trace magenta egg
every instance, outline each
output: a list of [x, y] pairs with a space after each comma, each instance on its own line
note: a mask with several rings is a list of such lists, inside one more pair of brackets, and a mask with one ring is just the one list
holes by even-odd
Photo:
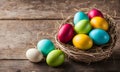
[[89, 19], [91, 19], [96, 16], [104, 17], [103, 16], [103, 15], [100, 11], [96, 9], [93, 9], [89, 11], [88, 14]]
[[65, 43], [67, 43], [72, 40], [72, 39], [74, 35], [74, 29], [72, 25], [70, 24], [65, 24], [61, 26], [58, 33], [57, 38], [60, 42]]

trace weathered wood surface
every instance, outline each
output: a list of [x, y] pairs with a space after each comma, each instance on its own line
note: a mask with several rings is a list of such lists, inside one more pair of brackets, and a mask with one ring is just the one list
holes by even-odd
[[24, 55], [27, 49], [33, 47], [35, 47], [37, 42], [41, 39], [44, 38], [48, 38], [52, 40], [53, 42], [54, 40], [54, 38], [57, 26], [60, 26], [56, 23], [59, 21], [51, 20], [31, 20], [25, 21], [27, 20], [22, 21], [14, 20], [4, 20], [0, 21], [0, 30], [1, 28], [0, 33], [0, 59], [25, 59], [25, 56]]
[[47, 65], [46, 62], [37, 63], [37, 64], [29, 62], [28, 60], [0, 60], [0, 72], [118, 72], [120, 71], [119, 69], [120, 65], [120, 61], [119, 61], [120, 59], [119, 59], [115, 61], [113, 60], [115, 59], [107, 59], [109, 60], [105, 61], [89, 64], [91, 65], [83, 63], [79, 63], [72, 61], [70, 61], [66, 60], [64, 64], [61, 66], [54, 68]]
[[[92, 1], [84, 0], [72, 0], [74, 1], [68, 0], [1, 0], [0, 3], [0, 19], [62, 19], [68, 17], [72, 13], [74, 14], [76, 12], [75, 9], [92, 8], [99, 8], [102, 12], [107, 13], [114, 17], [115, 18], [120, 18], [120, 0], [96, 0]], [[62, 18], [62, 13], [65, 16], [63, 17]]]
[[117, 23], [118, 31], [117, 30], [118, 36], [119, 38], [120, 34], [120, 8], [120, 1], [118, 0], [102, 0], [104, 1], [98, 0], [91, 1], [83, 0], [73, 0], [75, 1], [67, 0], [20, 0], [1, 0], [0, 3], [0, 72], [104, 72], [111, 71], [115, 72], [117, 71], [119, 72], [120, 62], [120, 45], [119, 47], [120, 42], [120, 38], [117, 39], [117, 42], [115, 48], [114, 46], [114, 51], [111, 57], [107, 60], [106, 60], [99, 62], [90, 64], [90, 65], [82, 63], [78, 63], [71, 61], [70, 61], [67, 59], [63, 65], [57, 68], [54, 68], [50, 67], [44, 62], [37, 64], [32, 63], [27, 60], [25, 56], [25, 54], [26, 50], [30, 48], [35, 47], [37, 42], [41, 39], [45, 38], [49, 38], [50, 39], [55, 43], [54, 36], [60, 23], [62, 22], [64, 18], [66, 18], [70, 15], [75, 13], [76, 11], [75, 12], [74, 8], [81, 8], [96, 7], [105, 12], [109, 14], [114, 17], [114, 18]]
[[[45, 62], [37, 64], [31, 63], [26, 59], [25, 54], [26, 50], [32, 47], [35, 47], [34, 44], [36, 45], [37, 41], [43, 38], [48, 38], [52, 40], [55, 44], [54, 40], [54, 36], [56, 32], [56, 28], [58, 28], [59, 24], [56, 22], [61, 22], [61, 20], [55, 21], [57, 20], [1, 20], [0, 23], [0, 58], [0, 72], [3, 71], [3, 72], [6, 71], [14, 72], [19, 71], [27, 72], [32, 71], [42, 71], [40, 72], [46, 71], [44, 72], [51, 71], [49, 72], [56, 71], [60, 72], [73, 71], [85, 71], [89, 72], [102, 70], [103, 71], [110, 71], [110, 70], [114, 71], [118, 71], [120, 69], [118, 68], [120, 65], [120, 57], [119, 59], [120, 54], [120, 50], [119, 45], [120, 39], [118, 39], [116, 46], [114, 48], [114, 52], [110, 59], [106, 60], [102, 61], [104, 62], [100, 62], [93, 64], [89, 64], [91, 65], [80, 63], [78, 64], [74, 62], [70, 61], [66, 61], [64, 65], [63, 65], [59, 68], [53, 68], [46, 65]], [[115, 21], [119, 23], [120, 21]], [[118, 32], [119, 34], [119, 31]]]

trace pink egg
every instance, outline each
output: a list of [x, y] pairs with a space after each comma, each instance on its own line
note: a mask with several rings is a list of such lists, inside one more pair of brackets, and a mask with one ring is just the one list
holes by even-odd
[[74, 35], [74, 29], [72, 25], [70, 24], [64, 24], [64, 26], [63, 24], [59, 30], [57, 37], [58, 40], [63, 43], [68, 43], [71, 39], [72, 41], [72, 39]]
[[93, 9], [89, 11], [88, 14], [89, 19], [91, 19], [96, 16], [104, 17], [103, 16], [103, 15], [100, 11], [96, 9]]

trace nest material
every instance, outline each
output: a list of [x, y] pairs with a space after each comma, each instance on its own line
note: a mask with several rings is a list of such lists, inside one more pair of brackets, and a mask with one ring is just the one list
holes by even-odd
[[[116, 29], [117, 29], [116, 24], [116, 22], [114, 22], [113, 18], [110, 16], [106, 14], [104, 14], [104, 17], [107, 21], [109, 25], [109, 30], [107, 31], [109, 34], [111, 38], [110, 39], [109, 43], [108, 43], [104, 45], [99, 46], [95, 45], [90, 49], [86, 51], [82, 50], [79, 49], [74, 47], [73, 45], [68, 43], [69, 44], [65, 44], [61, 42], [57, 39], [57, 33], [55, 37], [56, 42], [59, 47], [59, 49], [60, 49], [66, 54], [68, 58], [72, 58], [70, 59], [80, 62], [78, 61], [88, 63], [99, 61], [107, 58], [110, 57], [111, 53], [112, 55], [113, 48], [115, 45], [117, 37], [116, 38], [117, 34]], [[67, 18], [61, 25], [66, 24], [64, 23], [69, 23], [73, 25], [73, 16], [71, 16]]]

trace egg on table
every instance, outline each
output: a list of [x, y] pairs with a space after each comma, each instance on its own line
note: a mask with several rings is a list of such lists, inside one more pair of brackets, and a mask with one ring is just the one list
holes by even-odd
[[109, 34], [105, 31], [101, 29], [93, 29], [89, 34], [90, 38], [93, 40], [96, 45], [101, 45], [105, 44], [109, 42], [110, 38]]
[[52, 41], [48, 39], [43, 39], [39, 41], [37, 45], [38, 50], [45, 56], [47, 56], [49, 52], [55, 49], [55, 47]]
[[27, 59], [31, 61], [32, 62], [40, 62], [43, 58], [43, 56], [41, 52], [40, 52], [35, 48], [31, 48], [32, 49], [29, 49], [26, 51], [26, 55]]
[[47, 56], [46, 61], [48, 65], [54, 67], [59, 66], [64, 63], [65, 59], [65, 55], [64, 52], [63, 52], [60, 50], [54, 50], [50, 52]]
[[80, 20], [89, 20], [88, 16], [84, 13], [85, 12], [80, 11], [78, 12], [74, 15], [74, 17], [73, 22], [75, 26]]

